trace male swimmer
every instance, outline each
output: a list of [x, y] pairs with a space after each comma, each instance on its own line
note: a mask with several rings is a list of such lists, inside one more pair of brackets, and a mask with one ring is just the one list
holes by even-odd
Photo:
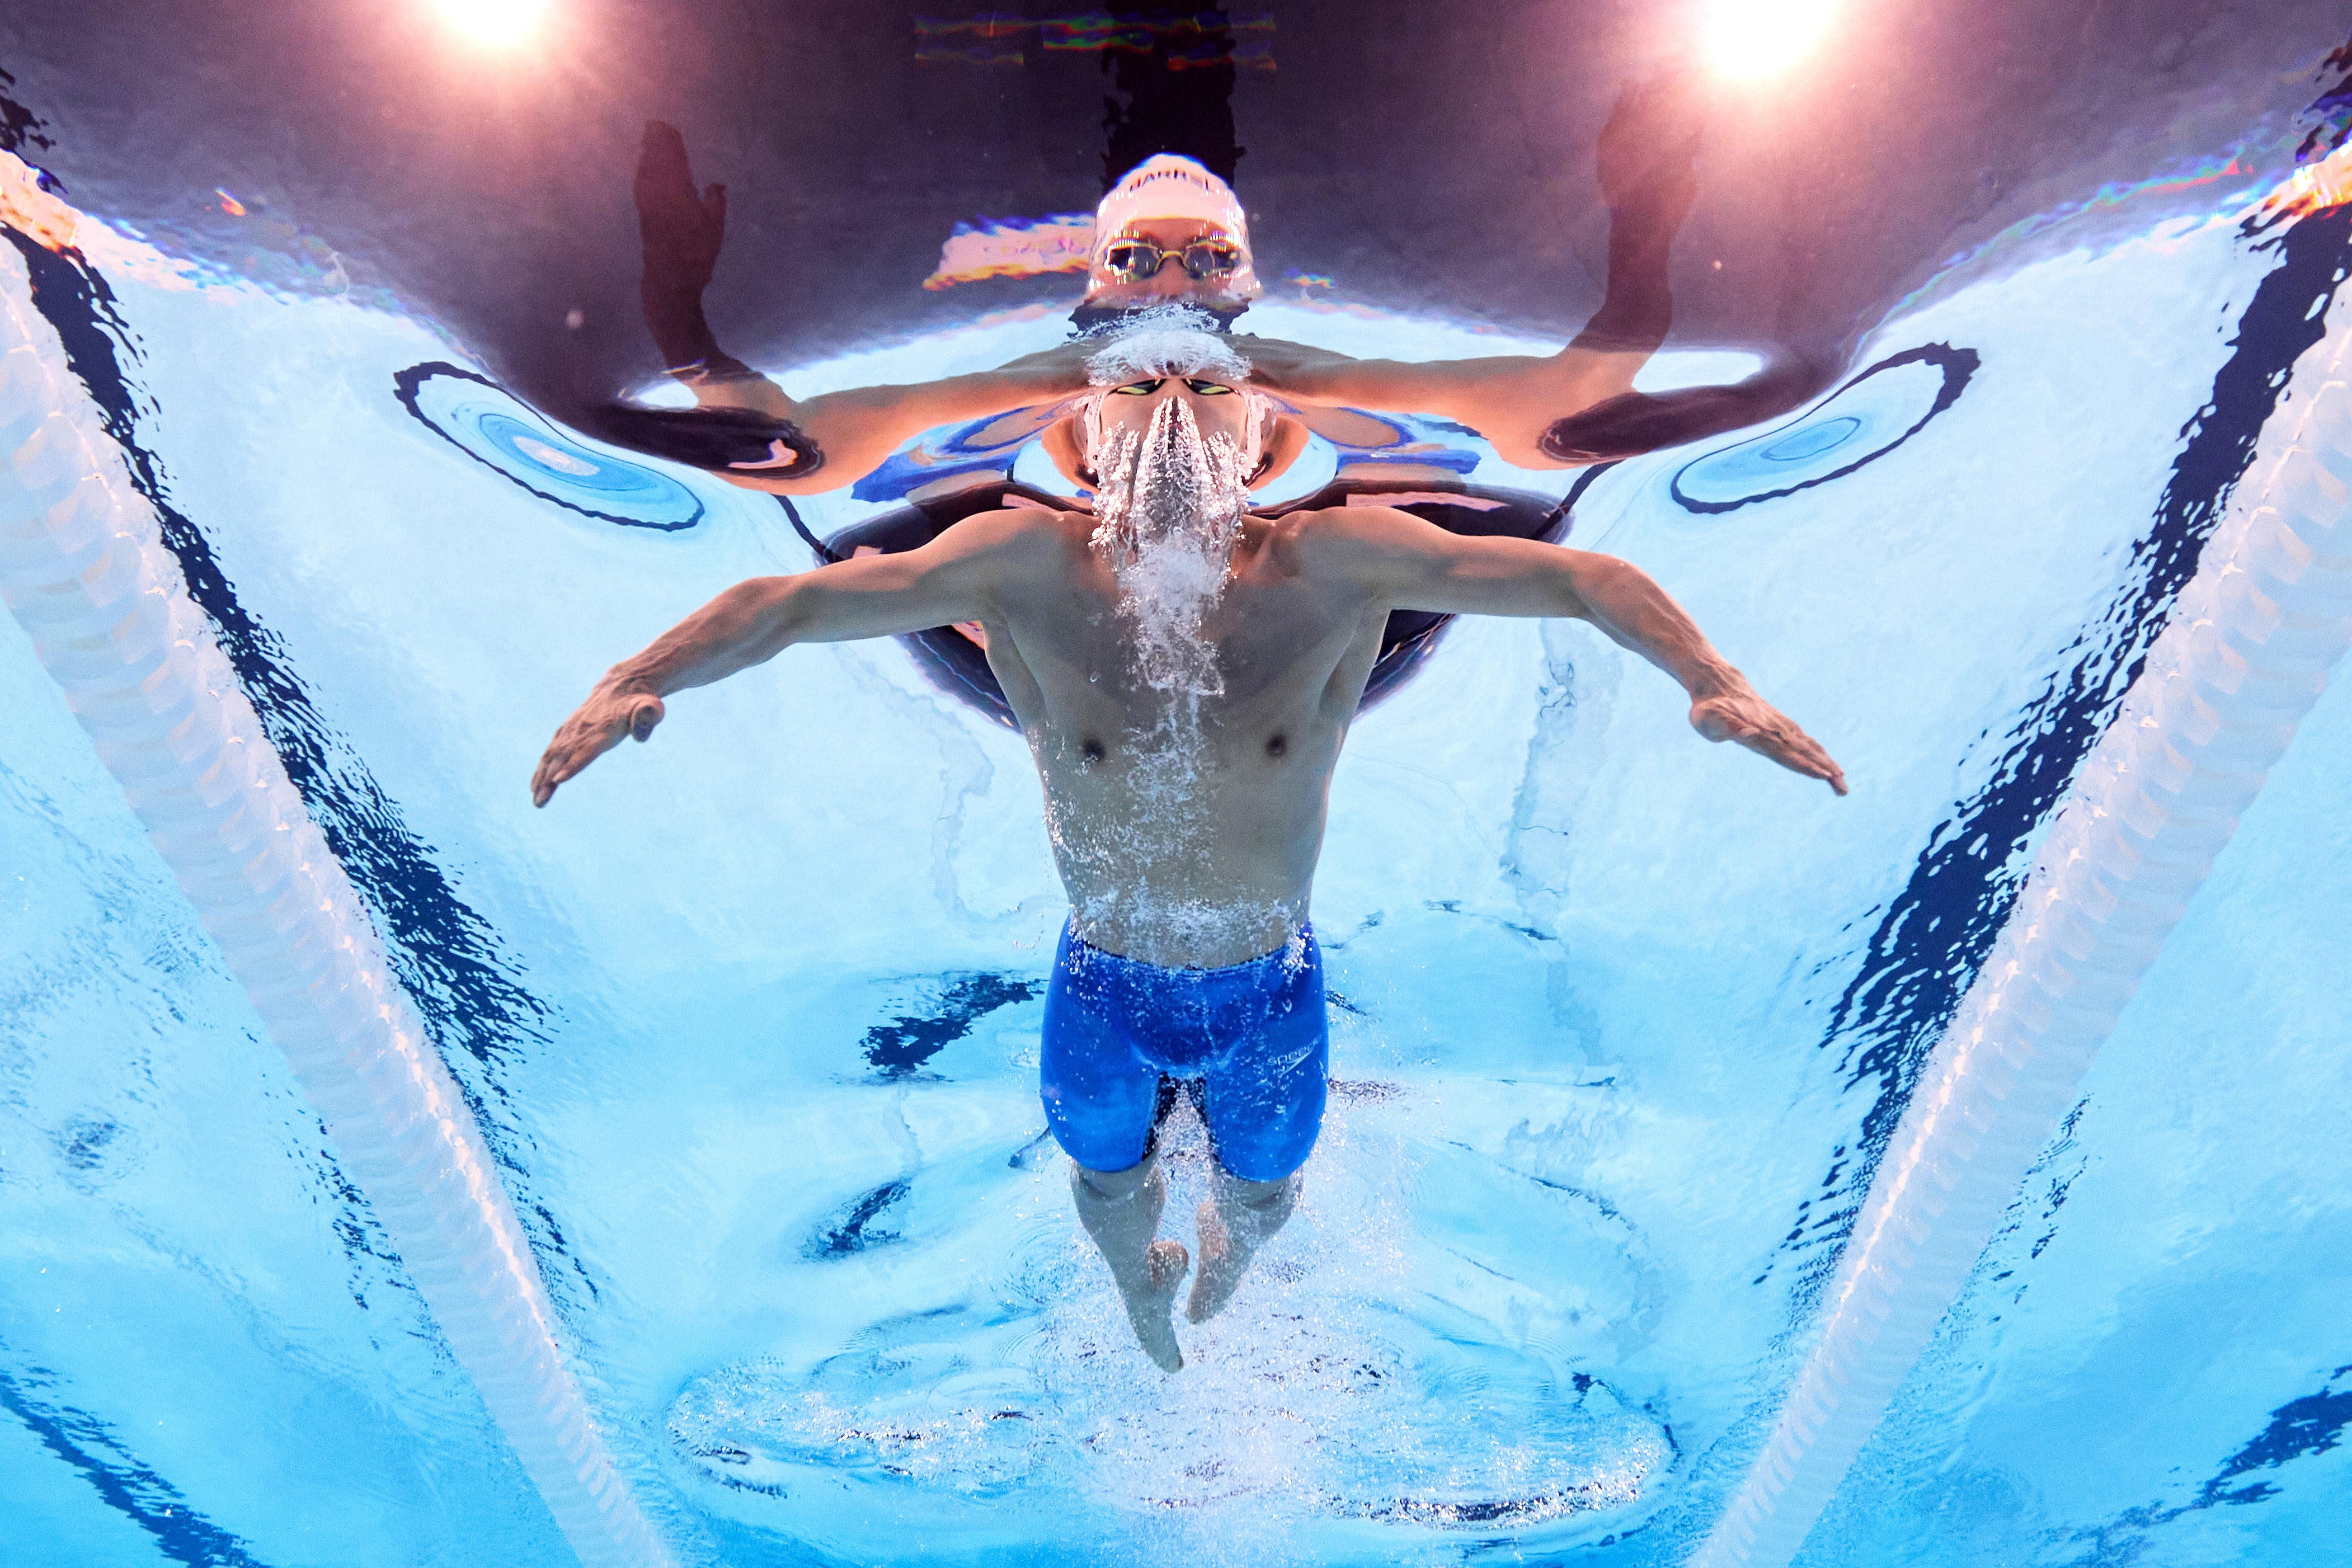
[[[1817, 368], [1785, 358], [1745, 382], [1643, 394], [1633, 379], [1664, 342], [1673, 319], [1667, 256], [1697, 193], [1694, 165], [1705, 109], [1690, 77], [1670, 70], [1624, 91], [1599, 141], [1599, 181], [1612, 215], [1605, 300], [1582, 330], [1557, 354], [1437, 361], [1366, 361], [1278, 340], [1236, 336], [1258, 389], [1280, 399], [1286, 413], [1348, 455], [1394, 438], [1392, 429], [1353, 410], [1380, 410], [1447, 419], [1484, 435], [1506, 462], [1530, 469], [1577, 467], [1702, 438], [1782, 413], [1823, 384]], [[991, 439], [1008, 450], [1054, 420], [1066, 399], [1084, 391], [1085, 339], [982, 371], [918, 384], [868, 387], [799, 400], [720, 348], [701, 307], [724, 237], [725, 188], [696, 189], [680, 133], [649, 122], [635, 187], [643, 239], [645, 317], [671, 375], [692, 390], [701, 406], [693, 412], [617, 405], [604, 410], [597, 433], [617, 443], [704, 467], [739, 485], [782, 494], [820, 493], [854, 483], [926, 431], [1001, 416]], [[1229, 325], [1260, 292], [1244, 212], [1227, 183], [1191, 159], [1163, 152], [1129, 170], [1100, 202], [1078, 327], [1097, 329], [1135, 309], [1181, 302]]]
[[[1736, 741], [1844, 794], [1843, 775], [1826, 751], [1759, 696], [1653, 580], [1622, 560], [1525, 539], [1453, 535], [1397, 509], [1360, 505], [1265, 517], [1249, 511], [1247, 491], [1280, 472], [1287, 417], [1255, 389], [1230, 339], [1199, 329], [1141, 328], [1098, 344], [1085, 396], [1052, 441], [1097, 494], [1095, 507], [999, 509], [967, 517], [922, 548], [739, 583], [606, 674], [547, 747], [530, 786], [538, 806], [624, 737], [649, 737], [672, 695], [759, 664], [795, 643], [875, 638], [973, 621], [1041, 773], [1049, 837], [1071, 904], [1045, 1003], [1040, 1089], [1051, 1131], [1072, 1159], [1076, 1210], [1112, 1272], [1141, 1348], [1166, 1372], [1182, 1366], [1172, 1315], [1182, 1276], [1192, 1273], [1185, 1316], [1199, 1323], [1226, 1305], [1254, 1255], [1289, 1217], [1325, 1106], [1327, 1033], [1321, 965], [1308, 914], [1332, 772], [1391, 611], [1586, 619], [1681, 683], [1702, 736]], [[1155, 1127], [1181, 1092], [1198, 1106], [1216, 1155], [1212, 1197], [1197, 1211], [1197, 1255], [1157, 1234], [1166, 1191], [1154, 1155]]]

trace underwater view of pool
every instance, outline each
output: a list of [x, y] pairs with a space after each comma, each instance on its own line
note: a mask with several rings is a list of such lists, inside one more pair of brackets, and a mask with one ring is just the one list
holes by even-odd
[[[1745, 1479], [1826, 1311], [1846, 1239], [1928, 1057], [2003, 925], [2049, 825], [2241, 490], [2265, 422], [2318, 391], [2293, 367], [2352, 325], [2352, 206], [2273, 207], [2301, 126], [2264, 120], [2193, 193], [2042, 204], [1871, 315], [1816, 385], [1770, 418], [1582, 469], [1517, 467], [1458, 421], [1384, 413], [1417, 474], [1566, 503], [1560, 542], [1641, 567], [1843, 766], [1850, 798], [1694, 735], [1668, 676], [1575, 621], [1459, 618], [1355, 724], [1336, 768], [1314, 907], [1332, 1009], [1328, 1108], [1291, 1218], [1220, 1318], [1176, 1326], [1187, 1367], [1165, 1376], [1139, 1354], [1037, 1098], [1043, 1011], [1065, 897], [1025, 739], [899, 641], [802, 645], [728, 684], [674, 695], [656, 739], [616, 751], [537, 812], [528, 788], [545, 737], [603, 670], [735, 581], [819, 566], [812, 543], [882, 515], [967, 448], [1045, 495], [1080, 493], [1035, 440], [908, 447], [870, 484], [780, 498], [618, 444], [518, 385], [478, 339], [388, 287], [298, 286], [84, 197], [16, 121], [0, 290], [156, 515], [159, 538], [480, 1129], [614, 1478], [680, 1564], [1681, 1564], [1702, 1546]], [[563, 1564], [575, 1557], [313, 1103], [16, 619], [0, 654], [0, 1564]], [[2352, 690], [2321, 694], [2170, 936], [1796, 1560], [1811, 1567], [2325, 1563], [2352, 1525]], [[1560, 339], [1476, 307], [1270, 287], [1235, 330], [1408, 362], [1554, 351]], [[973, 298], [950, 311], [772, 371], [792, 397], [982, 371], [1067, 340], [1067, 308]], [[1763, 351], [1675, 338], [1639, 372], [1643, 392], [1739, 381]], [[1211, 1193], [1214, 1150], [1181, 1103], [1159, 1131], [1172, 1223]], [[1256, 505], [1307, 498], [1365, 462], [1319, 433]], [[2303, 98], [2342, 17], [2312, 17]], [[69, 242], [26, 214], [75, 214]]]

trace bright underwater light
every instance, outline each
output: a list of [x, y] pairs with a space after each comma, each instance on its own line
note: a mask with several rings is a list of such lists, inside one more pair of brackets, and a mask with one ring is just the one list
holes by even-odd
[[1812, 50], [1827, 34], [1838, 10], [1838, 0], [1706, 0], [1700, 12], [1698, 46], [1714, 70], [1726, 77], [1751, 78], [1777, 74]]
[[471, 42], [487, 47], [509, 47], [522, 42], [536, 32], [551, 9], [550, 0], [427, 0], [430, 7], [446, 26]]

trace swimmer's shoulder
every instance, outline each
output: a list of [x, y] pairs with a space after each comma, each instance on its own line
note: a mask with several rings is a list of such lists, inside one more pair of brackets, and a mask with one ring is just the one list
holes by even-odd
[[1353, 594], [1381, 594], [1392, 585], [1401, 570], [1410, 573], [1417, 563], [1427, 559], [1433, 543], [1446, 537], [1426, 520], [1396, 508], [1359, 504], [1285, 513], [1268, 541], [1270, 553], [1282, 569], [1301, 580]]
[[1097, 523], [1094, 514], [1082, 508], [1048, 507], [1038, 503], [1024, 503], [975, 511], [943, 528], [939, 538], [963, 533], [969, 538], [1007, 540], [1090, 533]]
[[1087, 511], [1024, 505], [976, 512], [947, 527], [933, 542], [960, 553], [984, 554], [1012, 560], [1055, 559], [1073, 547], [1084, 549], [1097, 525], [1097, 518]]
[[1303, 567], [1341, 563], [1369, 552], [1377, 552], [1430, 526], [1412, 515], [1390, 507], [1357, 503], [1327, 507], [1294, 509], [1269, 519], [1269, 545], [1277, 554]]

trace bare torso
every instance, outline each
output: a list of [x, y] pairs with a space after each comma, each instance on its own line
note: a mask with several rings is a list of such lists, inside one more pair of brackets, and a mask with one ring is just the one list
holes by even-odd
[[1087, 512], [1033, 513], [1034, 569], [1010, 575], [983, 621], [990, 661], [1028, 738], [1045, 786], [1048, 829], [1080, 936], [1104, 949], [1169, 967], [1212, 967], [1243, 961], [1278, 948], [1304, 924], [1323, 834], [1330, 776], [1380, 643], [1387, 612], [1346, 580], [1318, 579], [1307, 570], [1297, 540], [1320, 513], [1246, 518], [1224, 593], [1202, 627], [1223, 690], [1189, 701], [1147, 685], [1137, 668], [1133, 619], [1120, 611], [1118, 578], [1089, 542], [1097, 519]]
[[1329, 781], [1391, 611], [1586, 619], [1670, 674], [1690, 695], [1692, 725], [1711, 739], [1732, 740], [1844, 794], [1843, 772], [1820, 745], [1756, 693], [1654, 580], [1623, 561], [1518, 538], [1455, 536], [1388, 507], [1355, 507], [1244, 518], [1222, 591], [1186, 648], [1213, 657], [1205, 695], [1185, 700], [1139, 677], [1136, 622], [1123, 608], [1119, 577], [1091, 544], [1097, 519], [1086, 511], [996, 511], [969, 517], [919, 550], [845, 560], [803, 575], [752, 579], [724, 591], [637, 654], [614, 666], [551, 738], [530, 781], [536, 805], [626, 737], [648, 737], [666, 715], [665, 696], [759, 664], [794, 643], [847, 641], [978, 620], [987, 633], [989, 660], [1028, 738], [1044, 782], [1047, 824], [1079, 934], [1101, 948], [1166, 967], [1218, 967], [1275, 951], [1304, 925], [1324, 831]]

